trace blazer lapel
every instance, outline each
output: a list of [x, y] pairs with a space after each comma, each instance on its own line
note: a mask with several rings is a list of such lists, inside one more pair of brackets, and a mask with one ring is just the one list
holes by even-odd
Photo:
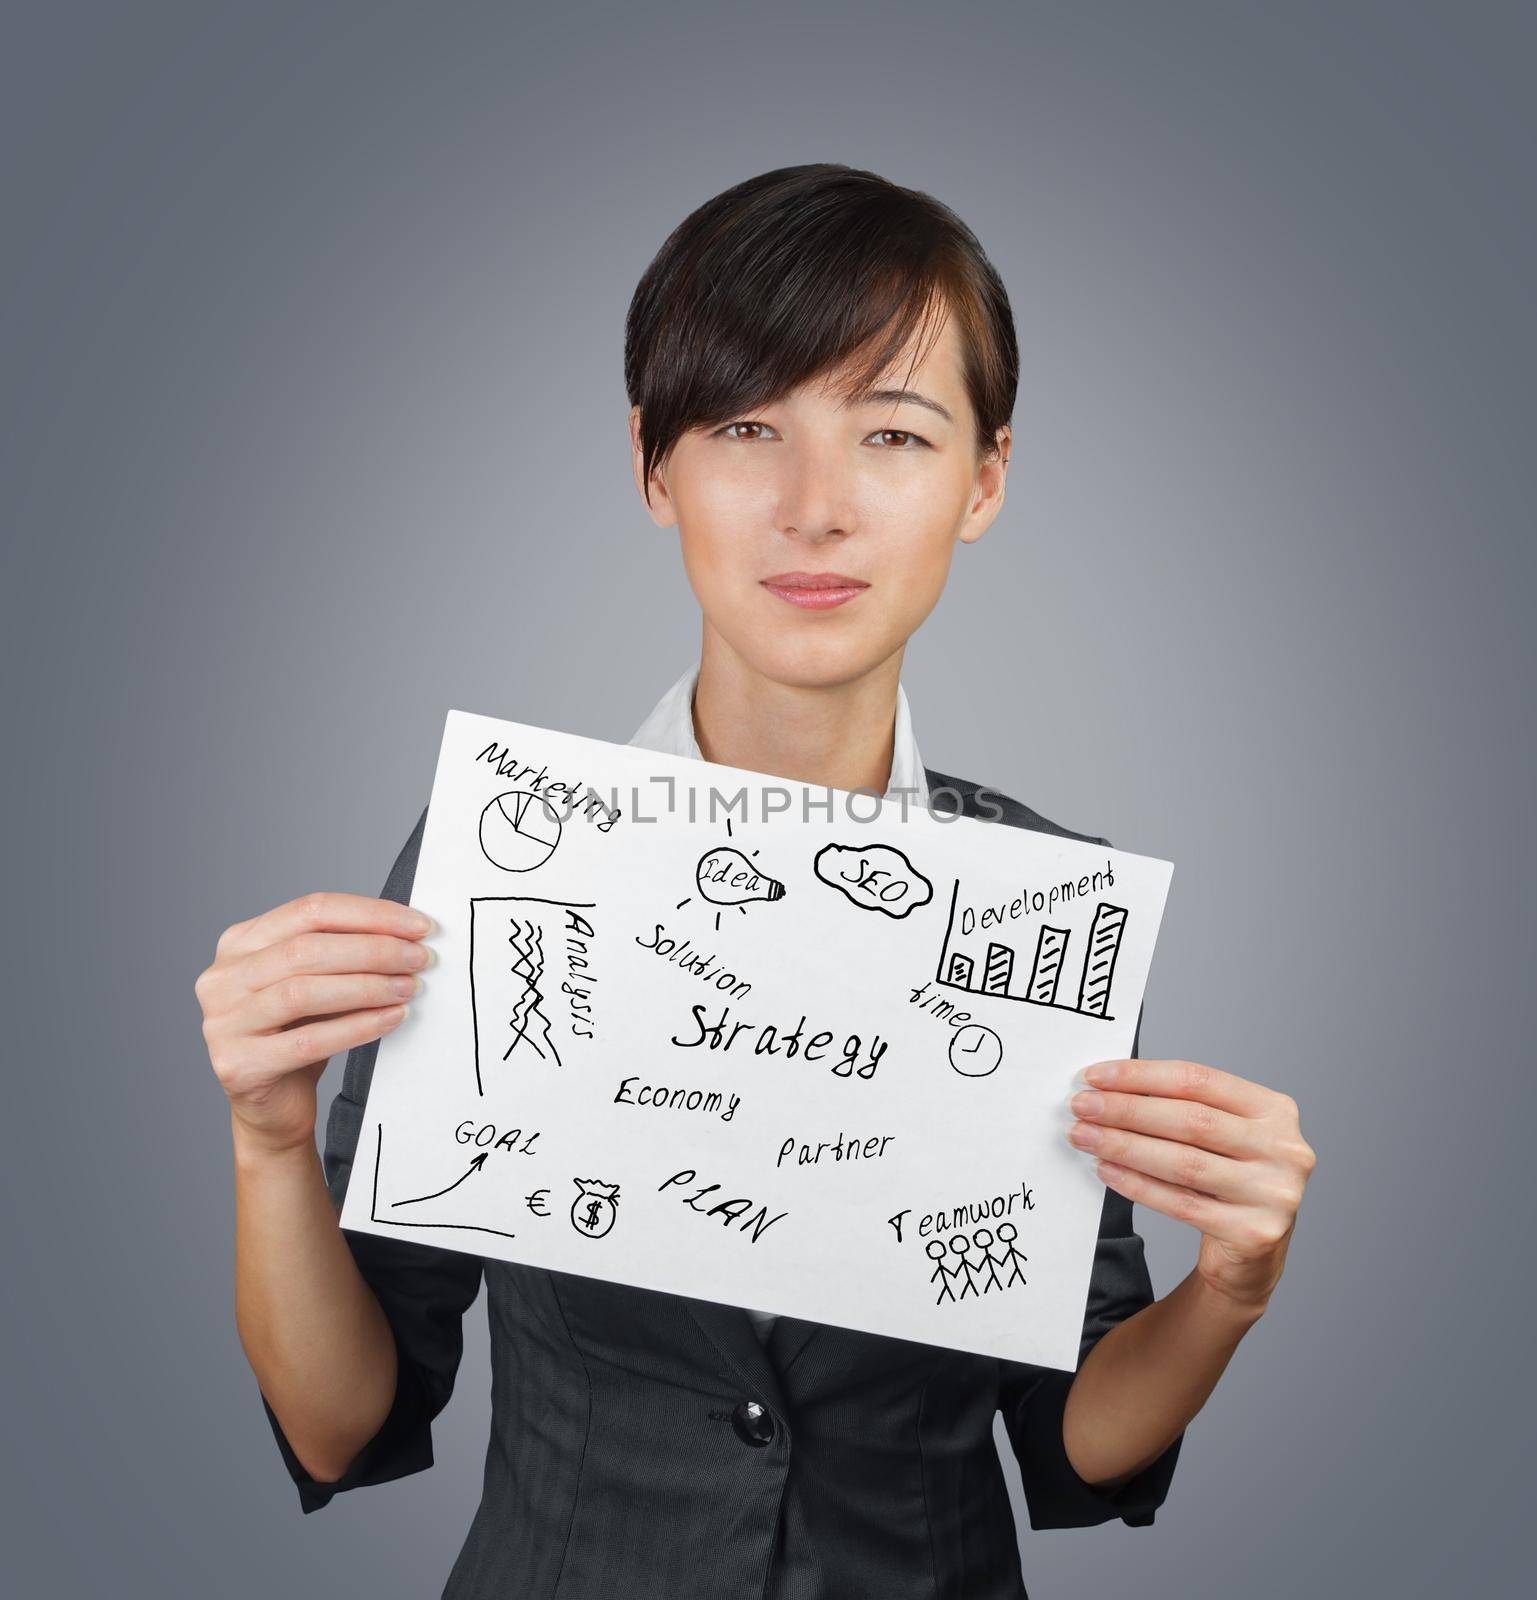
[[825, 1325], [781, 1314], [771, 1330], [767, 1348], [769, 1356], [779, 1374], [783, 1374], [810, 1341], [824, 1330]]
[[684, 1297], [688, 1310], [735, 1375], [745, 1386], [748, 1397], [759, 1399], [783, 1415], [786, 1409], [778, 1373], [746, 1312], [742, 1307]]

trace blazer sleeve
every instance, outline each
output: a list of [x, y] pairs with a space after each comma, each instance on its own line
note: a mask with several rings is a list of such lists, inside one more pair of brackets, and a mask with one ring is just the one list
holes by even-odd
[[[1151, 1525], [1168, 1492], [1185, 1434], [1183, 1430], [1157, 1459], [1113, 1492], [1105, 1493], [1079, 1476], [1066, 1453], [1062, 1428], [1067, 1397], [1076, 1373], [1005, 1360], [1001, 1364], [1001, 1409], [1020, 1471], [1032, 1529], [1094, 1526], [1118, 1518], [1130, 1526]], [[1143, 1241], [1134, 1228], [1132, 1201], [1106, 1187], [1079, 1356], [1079, 1367], [1104, 1333], [1154, 1300]], [[1131, 1055], [1137, 1057], [1141, 1018], [1140, 1012]]]
[[[392, 1407], [374, 1437], [364, 1445], [340, 1479], [328, 1483], [315, 1480], [298, 1460], [264, 1394], [262, 1402], [285, 1466], [297, 1487], [303, 1513], [317, 1511], [346, 1489], [391, 1481], [432, 1466], [431, 1424], [451, 1395], [463, 1348], [462, 1317], [479, 1293], [483, 1263], [478, 1256], [432, 1247], [410, 1240], [342, 1230], [363, 1277], [377, 1297], [393, 1331], [397, 1353], [397, 1387]], [[323, 1163], [328, 1189], [339, 1216], [352, 1170], [379, 1041], [375, 1040], [349, 1051], [340, 1088], [329, 1109]], [[425, 807], [386, 881], [380, 897], [408, 903], [427, 813]]]

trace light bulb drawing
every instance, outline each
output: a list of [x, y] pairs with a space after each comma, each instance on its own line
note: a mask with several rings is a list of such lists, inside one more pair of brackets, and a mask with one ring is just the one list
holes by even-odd
[[[696, 866], [695, 883], [701, 898], [718, 908], [735, 908], [745, 916], [748, 904], [781, 900], [785, 893], [784, 884], [758, 869], [748, 855], [730, 845], [719, 845], [704, 853]], [[690, 896], [677, 903], [678, 910], [688, 905], [694, 897]], [[718, 931], [721, 923], [721, 909], [716, 909], [715, 926]], [[729, 838], [733, 834], [729, 817], [726, 824]]]

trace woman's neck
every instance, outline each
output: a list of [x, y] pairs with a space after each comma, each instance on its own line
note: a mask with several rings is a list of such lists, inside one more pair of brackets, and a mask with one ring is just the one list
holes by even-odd
[[896, 704], [903, 650], [898, 651], [860, 678], [835, 686], [805, 688], [772, 682], [753, 670], [706, 624], [693, 706], [694, 731], [704, 759], [815, 786], [848, 790], [867, 789], [882, 795], [888, 786], [893, 763]]

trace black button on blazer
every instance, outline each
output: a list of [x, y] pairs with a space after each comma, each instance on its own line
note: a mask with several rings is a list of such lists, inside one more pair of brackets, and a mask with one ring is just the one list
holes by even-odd
[[[264, 1396], [263, 1405], [305, 1513], [323, 1508], [340, 1492], [404, 1477], [432, 1465], [431, 1422], [448, 1402], [462, 1352], [462, 1318], [485, 1280], [491, 1337], [492, 1409], [482, 1499], [442, 1595], [449, 1600], [1027, 1600], [1011, 1508], [991, 1429], [1000, 1408], [1019, 1465], [1032, 1529], [1151, 1523], [1167, 1493], [1184, 1435], [1120, 1490], [1106, 1495], [1078, 1476], [1065, 1453], [1061, 1422], [1073, 1374], [780, 1315], [765, 1347], [744, 1309], [350, 1231], [346, 1242], [392, 1324], [399, 1356], [397, 1394], [387, 1419], [337, 1482], [317, 1483], [300, 1464]], [[1130, 1200], [1106, 1189], [1079, 1362], [1106, 1331], [1154, 1299]], [[378, 1041], [351, 1050], [327, 1123], [323, 1168], [338, 1211], [347, 1189]], [[928, 769], [934, 807], [1091, 842], [998, 793]], [[426, 816], [425, 808], [380, 893], [408, 902]]]

